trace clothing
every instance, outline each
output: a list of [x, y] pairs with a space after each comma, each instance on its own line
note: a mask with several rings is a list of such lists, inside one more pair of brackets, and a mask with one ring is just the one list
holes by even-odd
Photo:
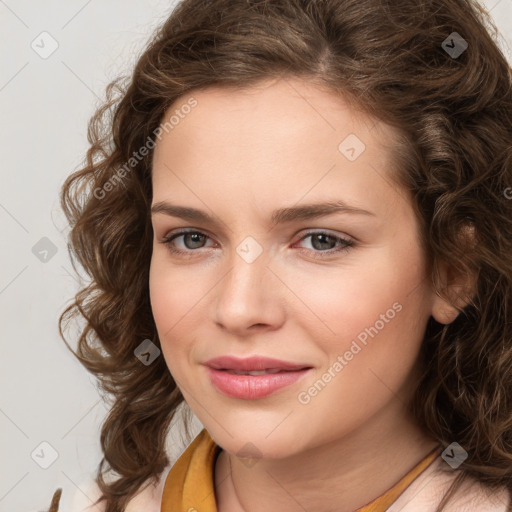
[[[213, 440], [204, 428], [185, 451], [170, 471], [165, 482], [162, 498], [161, 512], [187, 512], [197, 510], [201, 512], [218, 512], [215, 499], [214, 472], [216, 458], [222, 449]], [[424, 512], [433, 510], [432, 505], [425, 502], [421, 505], [421, 498], [414, 499], [420, 489], [416, 485], [413, 492], [407, 492], [421, 475], [425, 474], [427, 469], [432, 469], [441, 461], [446, 464], [440, 456], [442, 450], [439, 448], [432, 451], [391, 488], [382, 495], [354, 512], [374, 512], [397, 511], [406, 512]], [[506, 512], [505, 501], [498, 502], [498, 506], [489, 508], [471, 508], [472, 512], [480, 511], [493, 512]], [[414, 501], [410, 508], [405, 505]], [[431, 470], [428, 477], [433, 477]], [[430, 488], [431, 491], [440, 487]]]
[[[213, 440], [204, 427], [173, 465], [164, 471], [158, 484], [148, 486], [131, 500], [124, 512], [190, 512], [194, 510], [201, 512], [218, 512], [215, 501], [214, 472], [216, 459], [221, 449]], [[390, 489], [375, 500], [354, 512], [434, 512], [456, 474], [441, 457], [440, 449], [431, 452]], [[491, 493], [475, 480], [471, 479], [458, 491], [455, 497], [451, 499], [443, 512], [506, 512], [511, 497], [506, 490]], [[91, 502], [99, 497], [100, 493], [93, 481], [88, 484], [81, 483], [75, 495], [71, 512], [104, 512], [105, 507], [104, 503], [91, 508]], [[51, 512], [59, 512], [57, 508]]]
[[[185, 512], [196, 509], [202, 512], [217, 512], [214, 488], [214, 470], [216, 459], [222, 449], [212, 439], [206, 429], [203, 429], [183, 454], [168, 474], [164, 487], [161, 512]], [[388, 509], [389, 507], [417, 476], [429, 466], [439, 454], [439, 450], [435, 449], [420, 462], [394, 486], [381, 496], [354, 512], [382, 512]]]

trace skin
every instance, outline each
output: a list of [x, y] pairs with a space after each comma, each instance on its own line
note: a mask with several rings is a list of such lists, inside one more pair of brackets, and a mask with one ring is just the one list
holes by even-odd
[[[243, 91], [209, 88], [192, 94], [199, 104], [155, 145], [153, 165], [153, 205], [161, 201], [201, 209], [214, 216], [217, 223], [212, 225], [158, 213], [153, 214], [154, 242], [150, 273], [151, 303], [165, 361], [190, 407], [222, 450], [215, 467], [216, 498], [219, 512], [285, 511], [348, 512], [363, 506], [388, 490], [437, 445], [405, 410], [418, 378], [418, 354], [429, 316], [444, 324], [452, 321], [458, 312], [433, 291], [427, 273], [427, 262], [418, 242], [419, 227], [412, 208], [412, 198], [392, 181], [389, 148], [395, 134], [391, 127], [354, 112], [342, 98], [299, 79], [267, 81]], [[210, 383], [204, 361], [227, 353], [238, 356], [263, 355], [314, 366], [313, 375], [261, 400], [243, 400], [224, 396]], [[305, 405], [297, 395], [311, 387], [351, 345], [360, 333], [374, 324], [396, 302], [403, 307], [331, 380]], [[341, 213], [279, 225], [271, 225], [272, 210], [329, 200], [341, 200], [375, 215]], [[367, 148], [352, 162], [337, 149], [348, 134], [356, 134]], [[189, 252], [190, 257], [173, 254], [161, 241], [180, 230], [194, 228], [207, 236], [203, 238], [178, 237], [173, 247]], [[250, 264], [237, 254], [237, 247], [249, 235], [261, 245], [262, 253]], [[338, 253], [336, 239], [301, 238], [311, 229], [354, 241], [354, 245]], [[235, 455], [249, 442], [262, 454], [251, 463]], [[169, 113], [189, 98], [175, 102]]]

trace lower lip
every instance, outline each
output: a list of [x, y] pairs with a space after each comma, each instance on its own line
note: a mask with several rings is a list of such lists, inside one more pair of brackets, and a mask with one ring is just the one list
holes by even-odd
[[210, 379], [213, 385], [221, 392], [229, 397], [251, 400], [262, 398], [267, 396], [285, 387], [295, 383], [313, 370], [311, 368], [293, 371], [285, 371], [273, 374], [253, 375], [241, 375], [229, 373], [227, 371], [219, 370], [207, 367]]

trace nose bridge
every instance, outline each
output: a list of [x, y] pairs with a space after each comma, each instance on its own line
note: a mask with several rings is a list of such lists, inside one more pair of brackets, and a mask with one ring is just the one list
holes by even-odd
[[226, 327], [234, 329], [244, 328], [254, 324], [265, 324], [272, 323], [271, 312], [276, 313], [277, 303], [271, 299], [278, 291], [276, 284], [269, 282], [276, 278], [267, 267], [270, 261], [270, 253], [253, 237], [247, 236], [238, 245], [234, 247], [229, 257], [229, 265], [230, 269], [219, 284], [217, 299], [217, 320]]
[[261, 292], [262, 285], [265, 279], [265, 274], [271, 274], [267, 267], [270, 259], [268, 251], [253, 236], [246, 236], [234, 249], [230, 257], [230, 271], [226, 278], [225, 286], [224, 287], [226, 292], [238, 295], [243, 294], [238, 299], [245, 299], [244, 295], [255, 297]]

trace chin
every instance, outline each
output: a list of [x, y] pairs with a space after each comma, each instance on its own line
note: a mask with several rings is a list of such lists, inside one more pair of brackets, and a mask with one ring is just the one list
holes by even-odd
[[283, 418], [280, 414], [280, 420], [267, 424], [257, 423], [253, 421], [251, 425], [246, 425], [242, 422], [234, 424], [230, 422], [230, 427], [225, 430], [217, 424], [213, 425], [211, 429], [205, 425], [213, 440], [227, 452], [235, 456], [253, 463], [260, 459], [282, 459], [293, 455], [303, 448], [306, 438], [294, 429], [287, 429], [282, 426], [276, 427]]

